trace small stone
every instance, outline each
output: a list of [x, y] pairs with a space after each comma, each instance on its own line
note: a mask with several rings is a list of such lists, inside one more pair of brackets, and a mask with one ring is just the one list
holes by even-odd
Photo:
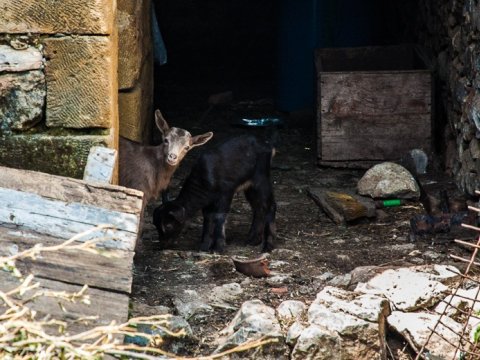
[[411, 251], [412, 250], [416, 248], [415, 244], [407, 243], [409, 244], [397, 244], [388, 246], [392, 251], [403, 252]]
[[173, 302], [179, 315], [187, 319], [194, 317], [203, 317], [212, 312], [213, 312], [213, 308], [209, 305], [203, 302], [200, 297], [198, 293], [194, 290], [185, 290], [175, 297], [173, 300]]
[[210, 302], [215, 303], [220, 303], [225, 302], [230, 303], [235, 301], [239, 299], [243, 293], [243, 290], [240, 284], [236, 283], [229, 283], [231, 284], [226, 284], [219, 286], [213, 288], [209, 297]]
[[283, 267], [287, 265], [289, 265], [289, 263], [285, 261], [279, 260], [272, 260], [269, 265], [270, 268], [273, 269], [277, 269]]
[[22, 49], [15, 49], [7, 45], [0, 45], [0, 72], [22, 72], [30, 70], [40, 70], [43, 66], [43, 57], [40, 51], [33, 47], [26, 47]]
[[335, 276], [333, 273], [329, 272], [326, 272], [316, 278], [321, 281], [327, 281], [331, 279]]
[[272, 258], [277, 258], [285, 260], [289, 260], [300, 259], [302, 254], [298, 251], [296, 251], [288, 249], [278, 248], [279, 249], [274, 249], [271, 253]]
[[351, 281], [352, 277], [352, 275], [350, 274], [345, 274], [343, 275], [339, 275], [328, 281], [328, 283], [330, 286], [341, 287], [339, 288], [344, 288], [348, 287]]
[[442, 254], [432, 251], [427, 251], [423, 253], [423, 257], [424, 257], [431, 260], [437, 260], [441, 258], [442, 256]]
[[286, 300], [281, 303], [277, 308], [277, 315], [279, 319], [283, 321], [288, 323], [297, 320], [301, 319], [304, 314], [306, 309], [306, 305], [302, 302], [297, 300]]
[[278, 295], [282, 295], [288, 293], [288, 288], [286, 287], [278, 287], [274, 288], [271, 288], [271, 292]]
[[287, 333], [286, 339], [286, 343], [291, 346], [295, 346], [296, 343], [301, 334], [305, 328], [300, 322], [296, 321], [290, 327]]
[[266, 282], [270, 285], [273, 286], [279, 286], [284, 284], [288, 284], [292, 282], [292, 279], [291, 274], [276, 274], [272, 276], [267, 278]]

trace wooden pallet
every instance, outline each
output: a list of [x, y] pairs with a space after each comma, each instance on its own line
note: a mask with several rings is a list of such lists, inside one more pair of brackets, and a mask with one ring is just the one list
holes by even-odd
[[[110, 237], [108, 241], [102, 242], [102, 254], [92, 253], [79, 250], [62, 250], [55, 252], [45, 252], [35, 259], [22, 259], [17, 265], [24, 274], [34, 274], [42, 289], [59, 291], [78, 292], [86, 283], [89, 287], [91, 306], [83, 304], [43, 297], [33, 300], [29, 306], [39, 312], [38, 316], [49, 315], [59, 320], [67, 321], [69, 333], [79, 332], [97, 325], [107, 325], [114, 319], [117, 323], [127, 321], [129, 296], [131, 291], [133, 259], [135, 246], [138, 239], [142, 213], [143, 193], [122, 187], [50, 175], [44, 173], [0, 167], [0, 256], [11, 255], [40, 243], [46, 246], [58, 245], [75, 235], [90, 229], [100, 224], [110, 224], [116, 228], [96, 232], [79, 240], [80, 242], [99, 236]], [[0, 286], [3, 291], [8, 290], [18, 284], [10, 274], [0, 271]], [[83, 321], [86, 317], [91, 320]]]

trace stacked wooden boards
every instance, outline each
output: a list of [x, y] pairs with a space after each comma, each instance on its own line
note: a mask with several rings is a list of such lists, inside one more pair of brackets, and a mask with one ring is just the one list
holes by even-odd
[[[131, 290], [134, 249], [139, 235], [143, 197], [141, 192], [132, 189], [56, 176], [43, 173], [0, 167], [0, 256], [10, 256], [42, 242], [43, 246], [58, 245], [76, 235], [101, 224], [113, 225], [114, 229], [108, 229], [94, 232], [77, 240], [81, 242], [93, 238], [104, 237], [101, 253], [93, 253], [80, 250], [63, 250], [43, 253], [35, 259], [22, 259], [18, 264], [20, 270], [25, 274], [33, 273], [44, 289], [57, 291], [78, 292], [84, 284], [88, 285], [91, 304], [73, 303], [55, 298], [40, 297], [31, 302], [31, 306], [42, 315], [49, 315], [54, 318], [69, 322], [69, 332], [82, 331], [95, 325], [108, 324], [114, 319], [117, 323], [127, 320], [129, 295]], [[0, 271], [0, 285], [4, 291], [14, 287], [19, 283], [8, 273]]]

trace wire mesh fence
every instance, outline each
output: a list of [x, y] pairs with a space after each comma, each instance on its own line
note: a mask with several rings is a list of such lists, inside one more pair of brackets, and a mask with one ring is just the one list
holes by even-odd
[[[480, 227], [464, 224], [461, 226], [470, 229], [478, 233], [473, 241], [455, 240], [456, 243], [466, 248], [471, 252], [469, 257], [460, 256], [453, 254], [449, 255], [454, 259], [466, 263], [466, 267], [463, 273], [458, 273], [460, 280], [453, 290], [452, 294], [442, 301], [444, 305], [437, 321], [428, 336], [426, 341], [418, 352], [415, 360], [424, 359], [431, 359], [430, 353], [427, 349], [431, 340], [435, 336], [450, 344], [455, 350], [452, 359], [469, 360], [480, 359], [480, 259], [478, 259], [480, 248]], [[451, 313], [455, 314], [456, 320], [462, 323], [461, 330], [455, 329], [448, 325], [446, 319]], [[478, 289], [465, 295], [465, 291], [461, 291], [468, 286], [469, 288]], [[469, 206], [469, 210], [474, 211], [480, 216], [480, 208]], [[454, 342], [450, 339], [456, 339]], [[479, 191], [475, 192], [480, 195]]]

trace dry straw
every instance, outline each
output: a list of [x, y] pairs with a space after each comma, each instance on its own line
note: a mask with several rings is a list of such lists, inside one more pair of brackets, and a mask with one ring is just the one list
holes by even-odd
[[[73, 335], [67, 335], [68, 323], [55, 319], [48, 318], [38, 319], [37, 313], [28, 307], [29, 303], [40, 297], [53, 297], [68, 301], [90, 304], [87, 285], [76, 293], [72, 293], [42, 290], [39, 282], [32, 274], [24, 276], [15, 265], [17, 260], [29, 258], [34, 260], [42, 253], [63, 250], [78, 250], [104, 254], [95, 245], [107, 239], [95, 239], [79, 243], [78, 240], [94, 232], [111, 228], [107, 225], [101, 225], [90, 230], [75, 236], [59, 245], [46, 247], [40, 244], [11, 256], [0, 258], [0, 270], [8, 271], [18, 282], [18, 286], [6, 291], [0, 283], [0, 358], [5, 360], [36, 359], [40, 360], [101, 359], [108, 355], [120, 358], [137, 359], [217, 359], [233, 353], [246, 351], [279, 341], [277, 339], [263, 338], [245, 343], [237, 347], [221, 353], [194, 358], [179, 357], [160, 349], [164, 340], [157, 334], [148, 334], [137, 331], [137, 324], [148, 324], [154, 329], [158, 329], [171, 337], [182, 337], [186, 335], [184, 330], [173, 332], [168, 330], [170, 315], [163, 315], [133, 318], [122, 324], [111, 323], [107, 326], [98, 326]], [[123, 336], [142, 337], [147, 340], [149, 345], [145, 347], [123, 343]], [[53, 327], [64, 330], [59, 334], [51, 335], [48, 330]]]

